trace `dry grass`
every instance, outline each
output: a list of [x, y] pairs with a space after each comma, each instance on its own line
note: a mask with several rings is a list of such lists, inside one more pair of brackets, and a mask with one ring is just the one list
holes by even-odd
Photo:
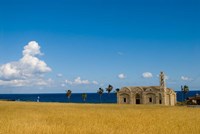
[[200, 134], [200, 109], [195, 108], [179, 107], [173, 107], [145, 105], [138, 106], [132, 105], [123, 105], [111, 104], [113, 105], [105, 104], [100, 105], [90, 104], [70, 104], [48, 103], [14, 102], [0, 102], [0, 134], [73, 134], [75, 133], [82, 134], [147, 134]]

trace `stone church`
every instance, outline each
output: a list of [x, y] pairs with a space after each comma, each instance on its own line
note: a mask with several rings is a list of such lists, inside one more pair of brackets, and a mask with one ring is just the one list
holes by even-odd
[[161, 72], [160, 75], [160, 86], [143, 86], [125, 87], [121, 88], [119, 92], [117, 94], [117, 100], [118, 104], [159, 104], [173, 106], [176, 104], [176, 94], [173, 89], [168, 88], [166, 87], [165, 76], [163, 72]]

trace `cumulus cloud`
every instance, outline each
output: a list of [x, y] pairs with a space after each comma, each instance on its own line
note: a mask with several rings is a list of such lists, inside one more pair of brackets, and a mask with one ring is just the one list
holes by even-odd
[[122, 73], [118, 75], [118, 78], [121, 79], [125, 79], [126, 78], [125, 74]]
[[0, 67], [0, 78], [2, 79], [6, 79], [6, 80], [10, 79], [14, 79], [19, 77], [20, 75], [20, 71], [18, 67], [20, 65], [16, 62], [13, 62], [5, 64], [1, 66]]
[[29, 45], [24, 46], [23, 54], [24, 56], [27, 55], [35, 56], [36, 55], [42, 55], [41, 50], [40, 52], [40, 47], [36, 41], [31, 41], [27, 44]]
[[144, 72], [142, 75], [143, 78], [152, 78], [153, 76], [153, 74], [149, 72]]
[[181, 80], [186, 81], [192, 81], [192, 78], [187, 77], [185, 76], [181, 76]]
[[[88, 80], [82, 80], [81, 77], [79, 77], [75, 78], [73, 81], [67, 80], [65, 80], [65, 83], [71, 85], [82, 85], [80, 84], [84, 85], [87, 85], [92, 83]], [[98, 82], [97, 81], [93, 81], [92, 84], [98, 84]]]
[[4, 86], [15, 87], [20, 87], [27, 86], [25, 87], [36, 86], [47, 86], [51, 85], [53, 81], [44, 79], [45, 78], [37, 78], [33, 79], [21, 79], [5, 80], [0, 80], [0, 86]]
[[50, 72], [51, 70], [51, 68], [43, 61], [41, 60], [36, 56], [43, 55], [40, 50], [40, 48], [39, 44], [35, 41], [31, 41], [25, 46], [23, 52], [22, 51], [23, 57], [17, 61], [7, 63], [0, 66], [0, 85], [4, 85], [21, 86], [30, 85], [30, 83], [34, 83], [37, 85], [46, 85], [44, 84], [48, 82], [46, 81], [36, 81], [38, 80], [46, 73]]

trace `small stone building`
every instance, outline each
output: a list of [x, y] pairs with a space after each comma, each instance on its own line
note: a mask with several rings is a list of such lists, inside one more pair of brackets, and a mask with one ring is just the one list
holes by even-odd
[[187, 101], [187, 104], [196, 105], [200, 105], [200, 95], [197, 94], [197, 95], [193, 97], [189, 97]]
[[143, 86], [125, 87], [121, 88], [119, 92], [117, 94], [117, 100], [118, 104], [158, 104], [174, 106], [176, 103], [176, 94], [173, 89], [167, 88], [166, 85], [165, 80], [165, 76], [163, 72], [161, 72], [160, 75], [160, 86]]

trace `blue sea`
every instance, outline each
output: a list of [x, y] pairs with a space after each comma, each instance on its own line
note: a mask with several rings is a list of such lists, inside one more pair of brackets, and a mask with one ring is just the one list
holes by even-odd
[[[66, 97], [66, 94], [57, 94], [53, 93], [55, 94], [0, 94], [0, 100], [20, 101], [28, 101], [35, 102], [38, 100], [38, 96], [40, 102], [55, 102], [68, 103], [66, 102], [75, 103], [84, 103], [84, 101], [82, 99], [82, 94], [80, 93], [75, 93], [71, 95], [70, 100]], [[116, 93], [112, 93], [108, 94], [109, 93], [104, 93], [101, 98], [101, 101], [99, 94], [95, 93], [87, 93], [87, 97], [85, 103], [117, 103], [117, 98]], [[184, 100], [184, 96], [182, 92], [181, 91], [177, 91], [177, 101], [179, 101], [180, 102]], [[186, 94], [186, 98], [189, 97], [197, 95], [195, 94], [200, 94], [200, 91], [191, 91]]]

